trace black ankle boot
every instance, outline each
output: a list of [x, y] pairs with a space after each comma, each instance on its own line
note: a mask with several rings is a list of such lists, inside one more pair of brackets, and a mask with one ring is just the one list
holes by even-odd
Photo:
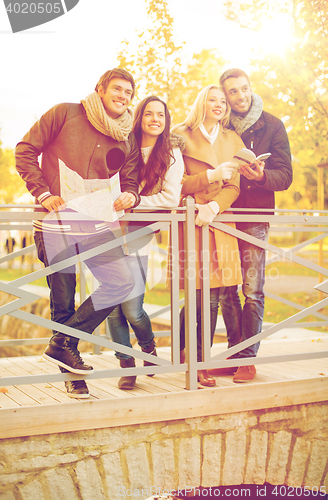
[[86, 365], [81, 357], [79, 352], [76, 347], [74, 347], [73, 343], [68, 340], [72, 338], [61, 334], [57, 334], [51, 338], [48, 346], [45, 350], [43, 354], [43, 358], [56, 364], [64, 368], [73, 373], [80, 374], [84, 375], [84, 374], [93, 370], [93, 366]]

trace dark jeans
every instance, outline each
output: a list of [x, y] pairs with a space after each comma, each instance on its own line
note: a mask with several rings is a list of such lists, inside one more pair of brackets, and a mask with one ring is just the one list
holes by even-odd
[[[262, 328], [264, 309], [264, 294], [263, 289], [265, 281], [265, 250], [257, 246], [240, 239], [238, 241], [240, 254], [243, 278], [242, 290], [245, 297], [245, 303], [242, 309], [237, 286], [227, 287], [222, 287], [220, 291], [220, 304], [223, 317], [227, 330], [228, 346], [229, 348], [261, 332]], [[267, 241], [269, 227], [269, 223], [238, 223], [236, 228], [263, 241]], [[232, 357], [256, 357], [260, 343], [256, 343], [244, 349]]]
[[[107, 317], [117, 304], [121, 303], [129, 295], [134, 285], [134, 279], [126, 262], [121, 246], [85, 260], [85, 263], [99, 283], [99, 287], [75, 310], [75, 301], [76, 279], [75, 265], [49, 275], [47, 280], [50, 291], [50, 298], [51, 320], [91, 334], [98, 325]], [[115, 239], [114, 235], [110, 230], [97, 235], [77, 235], [57, 233], [36, 232], [34, 236], [39, 258], [47, 267], [63, 260], [99, 246]], [[70, 342], [77, 346], [78, 340], [68, 336]], [[55, 336], [60, 332], [53, 331]]]
[[[217, 321], [218, 311], [219, 298], [220, 294], [220, 288], [211, 288], [210, 291], [210, 329], [211, 341], [210, 345], [212, 346]], [[197, 361], [202, 361], [202, 345], [201, 322], [201, 290], [197, 289], [196, 292], [196, 311], [197, 333]], [[180, 312], [180, 350], [183, 350], [185, 347], [185, 311], [184, 306]]]

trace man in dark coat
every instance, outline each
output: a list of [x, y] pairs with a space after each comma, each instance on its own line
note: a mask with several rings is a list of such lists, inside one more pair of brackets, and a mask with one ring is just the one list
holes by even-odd
[[[261, 97], [253, 93], [248, 75], [240, 69], [229, 69], [220, 76], [220, 83], [224, 90], [231, 108], [230, 124], [241, 137], [246, 147], [254, 152], [256, 157], [262, 154], [271, 153], [270, 157], [264, 162], [257, 161], [251, 166], [241, 166], [240, 171], [240, 196], [231, 207], [258, 209], [255, 214], [266, 214], [260, 209], [272, 209], [276, 206], [274, 192], [288, 189], [292, 181], [292, 169], [290, 148], [286, 130], [282, 121], [264, 110]], [[227, 330], [228, 344], [231, 347], [261, 332], [264, 310], [265, 250], [239, 238], [239, 248], [242, 266], [243, 280], [242, 290], [245, 297], [245, 303], [242, 309], [237, 286], [222, 288], [220, 295], [220, 305]], [[222, 375], [233, 375], [233, 382], [247, 382], [255, 378], [256, 370], [254, 364], [235, 368], [227, 368], [211, 370], [211, 374]], [[236, 227], [247, 234], [265, 241], [268, 237], [269, 224], [265, 222], [237, 222]], [[259, 341], [238, 353], [235, 357], [243, 358], [256, 356], [259, 348]]]

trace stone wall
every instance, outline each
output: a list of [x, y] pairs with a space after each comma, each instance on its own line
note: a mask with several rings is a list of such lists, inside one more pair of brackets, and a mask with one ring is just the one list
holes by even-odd
[[328, 489], [328, 403], [311, 404], [174, 421], [41, 436], [26, 438], [5, 439], [0, 441], [0, 500], [114, 500], [132, 498], [145, 499], [160, 491], [188, 487], [248, 484], [264, 484], [317, 487], [324, 486]]

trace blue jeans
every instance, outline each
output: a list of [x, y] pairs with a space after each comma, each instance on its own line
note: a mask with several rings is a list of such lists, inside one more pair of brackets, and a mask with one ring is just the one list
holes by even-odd
[[[222, 287], [220, 293], [220, 304], [224, 321], [226, 326], [228, 343], [229, 348], [261, 332], [262, 328], [264, 309], [264, 294], [263, 289], [265, 281], [265, 250], [241, 239], [238, 240], [243, 278], [242, 290], [245, 298], [245, 305], [242, 309], [237, 286], [229, 287]], [[269, 223], [237, 223], [236, 228], [263, 241], [267, 241], [269, 227]], [[260, 344], [261, 343], [257, 342], [231, 357], [256, 357]]]
[[[135, 285], [132, 291], [124, 302], [117, 306], [110, 314], [107, 318], [111, 339], [116, 342], [127, 347], [132, 347], [130, 340], [129, 327], [129, 323], [134, 331], [140, 347], [146, 349], [150, 346], [154, 338], [150, 319], [143, 307], [144, 295], [148, 264], [148, 256], [141, 256], [138, 258], [134, 255], [130, 255], [126, 259], [135, 280]], [[118, 359], [127, 359], [133, 357], [117, 351], [115, 354]]]
[[[123, 253], [121, 246], [85, 260], [85, 263], [99, 283], [99, 287], [75, 310], [75, 300], [76, 280], [75, 265], [49, 275], [47, 280], [50, 291], [50, 298], [51, 320], [91, 334], [98, 325], [104, 320], [117, 304], [125, 299], [131, 291], [134, 285], [134, 280]], [[76, 235], [57, 233], [36, 232], [34, 236], [39, 258], [46, 266], [53, 264], [116, 239], [114, 235], [110, 230], [97, 235]], [[67, 335], [67, 339], [71, 345], [77, 346], [78, 339]], [[64, 335], [57, 331], [53, 331], [54, 336]]]
[[[210, 291], [210, 329], [211, 341], [210, 345], [212, 346], [217, 321], [219, 301], [220, 292], [220, 288], [211, 288]], [[197, 333], [197, 361], [202, 361], [202, 345], [201, 322], [201, 290], [197, 288], [196, 293], [196, 311]], [[184, 306], [180, 312], [180, 351], [185, 348], [185, 311]]]

